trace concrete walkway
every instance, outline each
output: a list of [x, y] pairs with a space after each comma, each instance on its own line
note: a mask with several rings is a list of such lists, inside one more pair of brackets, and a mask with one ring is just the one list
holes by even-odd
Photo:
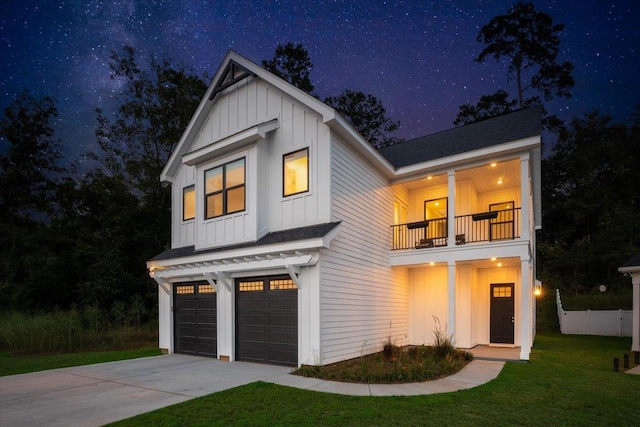
[[396, 395], [419, 395], [448, 392], [471, 388], [485, 383], [497, 377], [505, 362], [475, 360], [457, 374], [439, 380], [420, 383], [389, 385], [375, 385], [340, 383], [290, 375], [291, 368], [241, 362], [223, 362], [213, 359], [173, 354], [161, 356], [67, 368], [4, 377], [0, 377], [0, 426], [98, 426], [209, 394], [257, 381], [262, 381], [309, 390], [350, 395], [373, 396]]

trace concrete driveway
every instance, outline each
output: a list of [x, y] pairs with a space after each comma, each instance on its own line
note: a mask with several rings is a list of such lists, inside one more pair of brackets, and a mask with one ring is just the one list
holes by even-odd
[[97, 426], [185, 401], [197, 397], [261, 380], [274, 382], [291, 372], [291, 368], [240, 362], [223, 362], [213, 359], [173, 354], [153, 357], [52, 370], [4, 377], [0, 377], [0, 426]]

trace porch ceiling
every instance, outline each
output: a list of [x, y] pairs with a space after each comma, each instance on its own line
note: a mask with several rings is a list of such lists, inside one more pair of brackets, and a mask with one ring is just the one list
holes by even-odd
[[[456, 172], [456, 180], [471, 180], [477, 192], [482, 192], [493, 191], [502, 188], [516, 187], [520, 185], [520, 160], [511, 160], [503, 162], [496, 162], [496, 166], [492, 167], [490, 162], [485, 166], [462, 170]], [[498, 179], [502, 179], [502, 184], [498, 184]]]
[[[468, 180], [472, 181], [477, 192], [482, 192], [493, 191], [502, 188], [516, 187], [520, 185], [520, 162], [517, 158], [509, 161], [497, 162], [495, 167], [491, 167], [491, 162], [479, 167], [459, 170], [456, 171], [456, 180], [461, 181]], [[407, 190], [413, 190], [427, 187], [447, 184], [447, 174], [443, 173], [438, 175], [428, 176], [410, 181], [401, 183]], [[498, 179], [502, 179], [502, 184], [498, 184]]]
[[[486, 259], [465, 261], [461, 261], [456, 263], [456, 265], [470, 265], [474, 267], [479, 269], [498, 268], [518, 268], [521, 266], [519, 257], [511, 257], [507, 258], [498, 258], [494, 261], [490, 259]], [[497, 266], [500, 262], [501, 266]]]

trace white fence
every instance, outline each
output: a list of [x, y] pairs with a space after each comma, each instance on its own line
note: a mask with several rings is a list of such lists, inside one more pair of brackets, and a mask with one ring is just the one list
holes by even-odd
[[556, 297], [557, 309], [561, 333], [565, 334], [619, 336], [632, 337], [632, 310], [607, 310], [567, 311], [563, 310], [560, 294], [559, 290], [556, 290]]

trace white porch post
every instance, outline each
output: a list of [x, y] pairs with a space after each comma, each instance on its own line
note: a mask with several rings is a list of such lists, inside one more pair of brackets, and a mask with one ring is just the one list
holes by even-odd
[[448, 261], [448, 273], [447, 277], [448, 283], [448, 309], [447, 330], [447, 334], [450, 338], [452, 335], [455, 341], [456, 324], [455, 326], [455, 315], [456, 317], [455, 308], [456, 299], [455, 290], [455, 281], [456, 266], [454, 261]]
[[632, 331], [632, 342], [631, 351], [640, 351], [640, 271], [632, 273], [633, 294]]
[[532, 344], [532, 318], [531, 314], [533, 293], [532, 292], [532, 275], [530, 258], [521, 258], [521, 268], [520, 305], [519, 317], [520, 327], [520, 341], [521, 347], [520, 360], [529, 360], [529, 356]]
[[521, 163], [521, 175], [520, 179], [521, 187], [521, 209], [520, 213], [521, 217], [520, 224], [520, 237], [524, 240], [529, 240], [531, 227], [530, 226], [531, 196], [531, 192], [529, 168], [529, 154], [527, 153], [522, 155], [520, 159]]
[[451, 247], [455, 246], [455, 214], [456, 210], [455, 207], [455, 171], [451, 169], [448, 173], [448, 210], [447, 215], [448, 219], [447, 224], [448, 224], [447, 235], [448, 233], [447, 245]]
[[173, 313], [172, 288], [170, 283], [154, 277], [154, 279], [158, 284], [159, 288], [158, 293], [158, 310], [159, 316], [158, 331], [159, 347], [162, 353], [173, 353]]

